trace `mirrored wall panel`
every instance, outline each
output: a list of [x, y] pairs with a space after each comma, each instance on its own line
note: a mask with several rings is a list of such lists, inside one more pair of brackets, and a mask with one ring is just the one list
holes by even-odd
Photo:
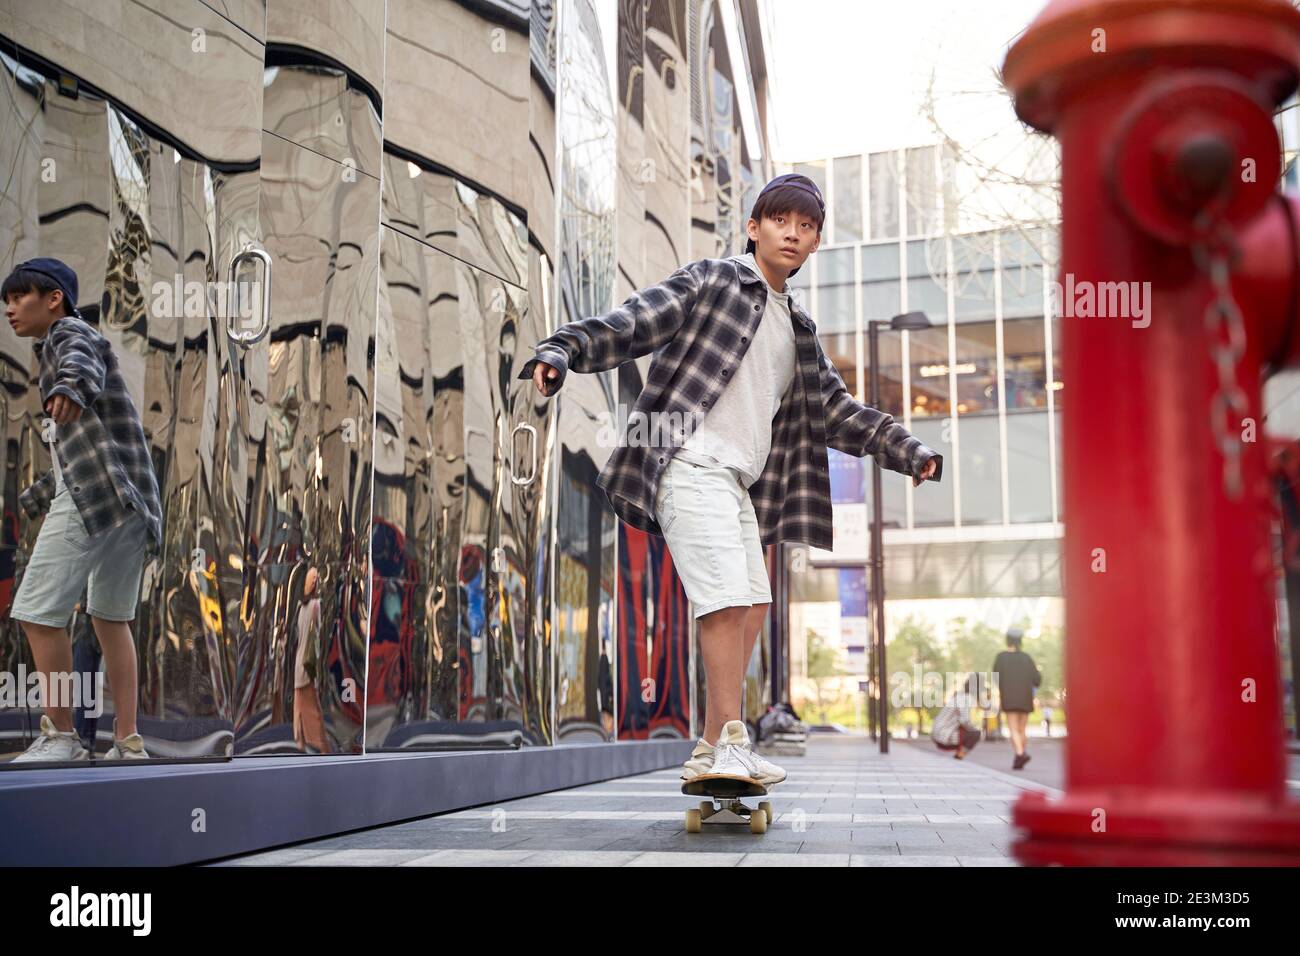
[[[15, 771], [48, 727], [75, 730], [89, 755], [102, 759], [117, 738], [113, 724], [138, 730], [151, 762], [546, 746], [689, 737], [702, 727], [703, 675], [691, 660], [694, 620], [663, 540], [621, 524], [596, 480], [617, 444], [619, 409], [635, 403], [651, 357], [595, 374], [571, 374], [561, 394], [546, 398], [517, 374], [561, 323], [599, 315], [693, 259], [737, 251], [748, 205], [769, 164], [761, 124], [746, 133], [741, 112], [759, 102], [757, 7], [743, 0], [733, 18], [710, 0], [164, 0], [157, 3], [7, 0], [0, 12], [0, 273], [34, 258], [58, 258], [76, 274], [75, 315], [45, 314], [40, 325], [0, 325], [0, 429], [5, 461], [0, 502], [0, 768]], [[65, 361], [52, 329], [71, 329], [113, 358], [105, 378], [135, 412], [113, 441], [138, 450], [156, 482], [161, 545], [110, 552], [141, 565], [139, 586], [114, 589], [131, 621], [105, 621], [105, 576], [81, 568], [81, 594], [34, 617], [16, 598], [50, 576], [36, 543], [68, 538], [69, 521], [104, 512], [82, 552], [89, 556], [133, 517], [134, 487], [86, 442], [85, 426], [52, 425], [41, 365]], [[70, 708], [47, 708], [18, 682], [55, 670], [82, 682]], [[771, 666], [766, 632], [747, 674], [746, 714], [759, 714]], [[104, 424], [98, 397], [81, 414]], [[750, 55], [734, 64], [743, 25]]]

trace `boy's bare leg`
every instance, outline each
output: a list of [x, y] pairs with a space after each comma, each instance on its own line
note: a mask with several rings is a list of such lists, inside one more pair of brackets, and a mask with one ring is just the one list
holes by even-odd
[[[47, 689], [52, 687], [51, 674], [71, 673], [73, 665], [71, 641], [65, 628], [47, 626], [21, 620], [21, 625], [31, 648], [35, 665], [39, 673], [44, 676]], [[51, 707], [46, 700], [43, 710], [59, 732], [70, 732], [74, 730], [72, 706]]]
[[724, 608], [701, 617], [701, 650], [706, 676], [706, 723], [703, 738], [708, 744], [715, 744], [725, 722], [740, 719], [741, 687], [744, 663], [741, 656], [746, 622], [750, 606]]
[[770, 602], [765, 604], [754, 605], [748, 609], [745, 625], [745, 638], [741, 668], [742, 686], [744, 670], [752, 658], [753, 650], [757, 636], [760, 631], [768, 610], [771, 606]]
[[[740, 706], [745, 668], [752, 656], [753, 648], [770, 603], [746, 607], [727, 608], [701, 618], [702, 632], [701, 641], [702, 653], [705, 659], [706, 681], [706, 691], [708, 695], [707, 717], [704, 738], [710, 744], [716, 743], [717, 737], [727, 720], [740, 719]], [[725, 617], [719, 623], [720, 627], [739, 627], [741, 631], [741, 641], [737, 643], [742, 655], [737, 661], [731, 661], [724, 665], [731, 668], [734, 679], [719, 677], [727, 683], [717, 685], [720, 692], [724, 687], [734, 688], [734, 695], [728, 694], [725, 702], [719, 702], [714, 690], [713, 672], [710, 668], [710, 651], [705, 649], [705, 642], [710, 632], [708, 623], [727, 611], [736, 612], [733, 616], [739, 620], [728, 622]], [[727, 716], [714, 719], [721, 709]], [[722, 640], [725, 648], [726, 637]]]
[[92, 616], [91, 620], [103, 653], [108, 682], [113, 692], [116, 721], [115, 740], [121, 740], [136, 732], [138, 664], [129, 622], [109, 621]]

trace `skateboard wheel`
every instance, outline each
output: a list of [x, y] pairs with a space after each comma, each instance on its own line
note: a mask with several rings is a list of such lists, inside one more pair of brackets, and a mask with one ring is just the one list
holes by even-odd
[[766, 812], [759, 812], [750, 814], [750, 828], [752, 833], [757, 834], [762, 834], [766, 832], [768, 819]]
[[767, 801], [764, 801], [759, 803], [759, 808], [766, 816], [768, 825], [770, 825], [774, 819], [774, 815], [771, 802]]
[[685, 811], [685, 828], [688, 833], [701, 833], [701, 815], [698, 809], [692, 808]]
[[699, 809], [702, 819], [707, 819], [715, 811], [711, 801], [701, 801], [699, 804]]

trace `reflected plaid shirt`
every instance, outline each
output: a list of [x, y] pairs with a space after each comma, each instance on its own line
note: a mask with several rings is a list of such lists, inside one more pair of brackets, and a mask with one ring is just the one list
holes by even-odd
[[[597, 479], [619, 517], [633, 527], [662, 536], [653, 508], [659, 481], [669, 461], [690, 436], [685, 424], [702, 420], [729, 382], [766, 312], [767, 283], [749, 269], [727, 259], [701, 259], [682, 267], [662, 282], [637, 292], [610, 313], [570, 322], [539, 343], [517, 378], [530, 380], [539, 359], [561, 373], [549, 394], [561, 387], [568, 370], [589, 373], [613, 369], [630, 360], [654, 353], [645, 384], [620, 433], [619, 443]], [[829, 551], [834, 546], [827, 446], [857, 457], [872, 456], [885, 468], [918, 477], [931, 457], [937, 459], [933, 481], [942, 479], [942, 456], [920, 442], [887, 414], [856, 401], [821, 348], [813, 321], [791, 298], [791, 317], [796, 339], [796, 373], [772, 423], [772, 445], [763, 472], [749, 490], [764, 545], [784, 541], [804, 542]], [[670, 422], [671, 434], [655, 423]]]
[[[53, 322], [45, 336], [32, 344], [39, 361], [39, 379], [42, 408], [53, 395], [66, 395], [84, 409], [76, 420], [58, 426], [55, 446], [60, 458], [64, 481], [90, 536], [102, 534], [128, 519], [133, 511], [143, 516], [151, 538], [146, 554], [161, 553], [162, 524], [159, 490], [139, 414], [129, 395], [110, 343], [100, 332], [78, 317], [64, 316]], [[30, 518], [37, 518], [48, 510], [57, 488], [53, 467], [19, 495], [19, 503]]]

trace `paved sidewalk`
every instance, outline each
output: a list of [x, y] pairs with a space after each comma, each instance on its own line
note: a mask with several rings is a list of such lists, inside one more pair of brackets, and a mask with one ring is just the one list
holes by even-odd
[[[1048, 787], [1063, 789], [1065, 784], [1065, 751], [1069, 738], [1061, 737], [1046, 738], [1030, 736], [1026, 749], [1033, 759], [1021, 770], [1016, 772], [1012, 768], [1014, 753], [1009, 737], [1000, 741], [981, 740], [965, 757], [966, 763], [980, 766]], [[927, 735], [920, 739], [892, 740], [891, 748], [902, 746], [919, 749], [932, 754], [939, 753]]]
[[683, 813], [699, 801], [681, 794], [678, 767], [343, 835], [223, 861], [214, 865], [582, 866], [586, 865], [789, 866], [1008, 866], [1014, 831], [1010, 824], [1011, 805], [1023, 789], [1045, 789], [1038, 784], [907, 746], [896, 746], [884, 757], [867, 737], [812, 736], [806, 757], [774, 757], [790, 776], [767, 796], [776, 816], [768, 833], [755, 836], [747, 828], [706, 824], [701, 834], [686, 834]]
[[[1009, 739], [998, 741], [981, 741], [965, 758], [965, 763], [978, 765], [1018, 778], [1025, 779], [1049, 788], [1064, 789], [1066, 776], [1065, 757], [1070, 738], [1063, 736], [1048, 738], [1031, 736], [1026, 747], [1033, 759], [1020, 771], [1011, 770], [1011, 764], [1014, 754]], [[1300, 800], [1300, 754], [1288, 754], [1287, 777], [1288, 791], [1292, 799]], [[930, 753], [938, 751], [927, 737], [919, 740], [895, 739], [890, 745], [894, 748], [902, 746]]]

